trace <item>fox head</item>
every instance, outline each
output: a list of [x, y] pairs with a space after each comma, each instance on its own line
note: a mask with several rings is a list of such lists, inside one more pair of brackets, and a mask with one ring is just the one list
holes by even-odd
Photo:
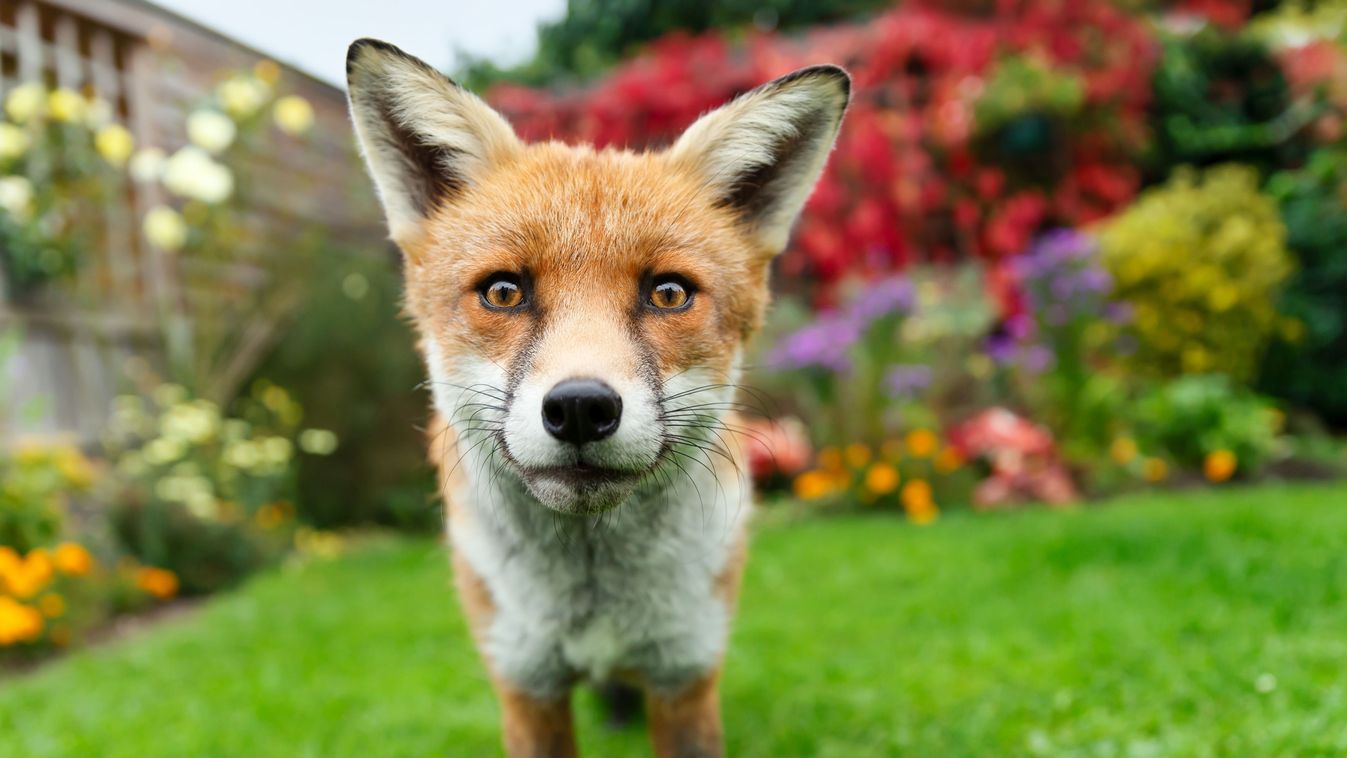
[[433, 68], [387, 43], [361, 39], [350, 47], [347, 64], [350, 106], [358, 139], [384, 208], [393, 240], [405, 254], [407, 308], [419, 332], [436, 409], [455, 431], [461, 448], [487, 449], [543, 505], [568, 513], [592, 513], [616, 506], [657, 473], [681, 445], [707, 441], [732, 403], [742, 345], [760, 324], [768, 299], [769, 263], [784, 247], [791, 227], [825, 164], [849, 97], [850, 78], [840, 67], [814, 66], [774, 80], [699, 118], [667, 151], [638, 153], [555, 143], [524, 145], [501, 115]]

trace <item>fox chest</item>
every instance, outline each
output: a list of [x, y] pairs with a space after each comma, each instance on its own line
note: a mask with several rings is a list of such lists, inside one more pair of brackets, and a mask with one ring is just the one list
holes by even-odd
[[489, 591], [493, 611], [480, 636], [481, 649], [495, 673], [523, 690], [542, 696], [560, 694], [581, 678], [599, 682], [616, 675], [639, 677], [656, 688], [677, 689], [716, 666], [724, 651], [730, 617], [727, 602], [715, 589], [737, 535], [721, 529], [622, 529], [620, 524], [608, 524], [601, 528], [558, 531], [553, 524], [535, 534], [478, 523], [469, 528], [451, 529], [451, 540]]

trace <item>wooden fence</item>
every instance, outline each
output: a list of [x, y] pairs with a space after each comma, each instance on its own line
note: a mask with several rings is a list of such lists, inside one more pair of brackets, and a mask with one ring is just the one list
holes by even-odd
[[[97, 434], [112, 396], [123, 390], [128, 369], [159, 366], [167, 324], [190, 330], [199, 304], [220, 295], [219, 283], [258, 287], [269, 273], [248, 261], [197, 260], [162, 253], [143, 239], [139, 220], [146, 210], [164, 201], [157, 186], [128, 184], [89, 224], [101, 241], [69, 285], [48, 290], [34, 303], [0, 303], [0, 331], [18, 325], [23, 335], [19, 352], [10, 359], [4, 383], [6, 420], [0, 434], [73, 432], [87, 439]], [[190, 106], [210, 93], [224, 72], [250, 67], [264, 56], [195, 24], [137, 0], [0, 0], [0, 98], [22, 83], [37, 81], [97, 94], [114, 106], [120, 121], [131, 130], [138, 145], [175, 146], [185, 144], [184, 118]], [[290, 70], [284, 71], [284, 88], [306, 98], [315, 108], [314, 142], [284, 144], [249, 168], [257, 188], [249, 209], [275, 234], [267, 240], [281, 256], [293, 238], [286, 231], [319, 223], [348, 243], [384, 253], [380, 223], [351, 148], [343, 94], [337, 88]], [[40, 417], [26, 417], [14, 411], [37, 400], [47, 409]], [[234, 328], [254, 331], [269, 325], [248, 322], [246, 314]], [[238, 356], [244, 367], [254, 356]]]

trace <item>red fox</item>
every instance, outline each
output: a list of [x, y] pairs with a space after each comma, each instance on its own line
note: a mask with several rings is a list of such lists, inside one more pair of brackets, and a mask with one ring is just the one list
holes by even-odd
[[575, 754], [569, 692], [578, 681], [625, 682], [643, 689], [656, 754], [711, 756], [723, 753], [717, 685], [744, 561], [750, 491], [734, 440], [737, 385], [744, 342], [759, 328], [769, 297], [769, 268], [827, 161], [849, 98], [850, 78], [840, 67], [807, 67], [754, 89], [694, 122], [668, 150], [645, 153], [549, 143], [525, 145], [499, 113], [425, 63], [384, 42], [365, 39], [351, 45], [347, 61], [350, 108], [358, 140], [385, 211], [392, 238], [405, 255], [406, 301], [426, 364], [435, 414], [430, 448], [440, 473], [458, 593], [501, 704], [505, 750], [512, 756]]

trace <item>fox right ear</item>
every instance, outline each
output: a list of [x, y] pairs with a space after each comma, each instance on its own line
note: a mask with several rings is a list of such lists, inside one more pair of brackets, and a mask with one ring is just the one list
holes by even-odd
[[490, 165], [520, 150], [521, 143], [506, 120], [478, 98], [427, 64], [392, 45], [373, 39], [360, 39], [350, 46], [346, 63], [349, 104], [357, 138], [384, 207], [393, 240], [406, 248], [416, 237], [424, 221], [442, 203], [468, 188]]

